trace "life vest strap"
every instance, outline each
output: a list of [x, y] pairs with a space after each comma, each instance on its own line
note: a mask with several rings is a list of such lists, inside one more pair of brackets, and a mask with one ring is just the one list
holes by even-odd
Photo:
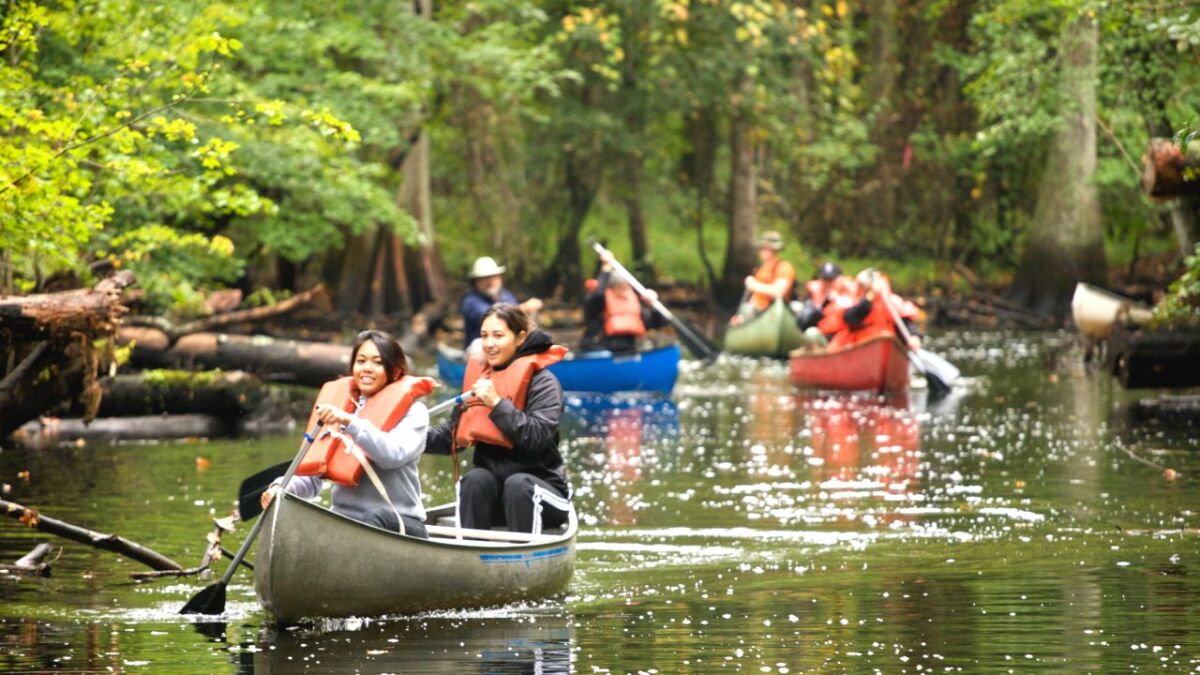
[[361, 465], [373, 485], [383, 498], [396, 516], [399, 526], [400, 535], [407, 534], [403, 519], [394, 504], [381, 480], [363, 451], [349, 435], [335, 429], [332, 433], [341, 440], [344, 446], [344, 451], [352, 455]]

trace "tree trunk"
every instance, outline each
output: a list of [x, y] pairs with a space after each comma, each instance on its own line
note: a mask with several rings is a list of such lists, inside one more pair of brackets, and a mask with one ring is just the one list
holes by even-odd
[[561, 290], [561, 297], [569, 300], [578, 299], [582, 294], [583, 280], [579, 247], [579, 233], [595, 198], [598, 188], [599, 178], [592, 161], [581, 157], [578, 150], [569, 150], [565, 158], [564, 177], [567, 200], [563, 223], [558, 237], [555, 257], [543, 278], [542, 288]]
[[1032, 226], [1013, 288], [1014, 297], [1027, 308], [1065, 318], [1073, 288], [1077, 282], [1102, 283], [1106, 276], [1103, 233], [1098, 195], [1094, 180], [1097, 162], [1096, 118], [1097, 56], [1098, 30], [1094, 20], [1083, 16], [1065, 28], [1062, 55], [1062, 81], [1067, 108], [1063, 112], [1061, 125], [1052, 142], [1042, 177]]
[[643, 157], [634, 151], [625, 155], [625, 192], [624, 197], [632, 254], [632, 264], [635, 272], [643, 277], [642, 281], [646, 283], [654, 283], [654, 269], [649, 249], [646, 220], [642, 205]]
[[[756, 190], [754, 125], [749, 113], [750, 101], [744, 99], [731, 119], [729, 132], [731, 161], [728, 224], [725, 263], [718, 295], [720, 302], [726, 306], [735, 303], [742, 291], [742, 281], [757, 263], [754, 241], [756, 233]], [[747, 79], [739, 89], [743, 97], [752, 96], [753, 82]]]
[[430, 143], [427, 132], [423, 131], [402, 165], [403, 181], [397, 197], [397, 204], [411, 214], [418, 224], [419, 242], [415, 247], [417, 264], [414, 270], [417, 282], [414, 289], [416, 295], [413, 299], [413, 306], [418, 307], [426, 302], [443, 300], [448, 292], [449, 281], [436, 247], [431, 198], [431, 181], [430, 168], [431, 156]]

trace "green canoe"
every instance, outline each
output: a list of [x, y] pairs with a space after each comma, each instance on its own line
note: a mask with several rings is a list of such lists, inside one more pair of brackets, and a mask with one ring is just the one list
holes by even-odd
[[737, 326], [729, 326], [725, 335], [725, 349], [731, 353], [782, 358], [787, 357], [790, 351], [803, 345], [803, 334], [796, 325], [795, 316], [782, 300], [776, 300], [767, 310]]

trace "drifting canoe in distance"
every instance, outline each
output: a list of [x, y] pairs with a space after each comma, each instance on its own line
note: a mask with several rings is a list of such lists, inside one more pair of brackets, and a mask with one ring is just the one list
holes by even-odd
[[[650, 350], [626, 354], [615, 354], [607, 351], [585, 352], [551, 365], [548, 370], [558, 378], [564, 391], [584, 393], [650, 392], [670, 395], [676, 382], [681, 351], [677, 344]], [[466, 368], [461, 351], [439, 345], [437, 356], [439, 377], [449, 388], [461, 388]]]
[[281, 624], [291, 624], [305, 618], [396, 615], [443, 609], [480, 607], [546, 598], [564, 591], [574, 571], [577, 521], [572, 508], [566, 526], [540, 534], [464, 529], [433, 524], [454, 516], [454, 503], [428, 510], [428, 540], [373, 527], [287, 493], [280, 493], [268, 509], [254, 568], [256, 592], [260, 602]]
[[1073, 318], [1077, 328], [1081, 333], [1095, 340], [1106, 340], [1111, 333], [1114, 325], [1120, 318], [1134, 324], [1145, 324], [1153, 317], [1152, 308], [1131, 299], [1085, 283], [1077, 283], [1071, 304]]
[[790, 373], [793, 384], [801, 389], [822, 389], [852, 391], [871, 391], [883, 394], [902, 394], [908, 390], [910, 381], [910, 361], [908, 349], [895, 337], [890, 335], [881, 335], [836, 351], [794, 351], [790, 358]]
[[725, 330], [725, 349], [732, 353], [754, 356], [763, 356], [779, 358], [786, 358], [790, 352], [804, 344], [803, 334], [797, 326], [795, 317], [784, 301], [777, 299], [768, 309], [738, 325], [731, 325]]

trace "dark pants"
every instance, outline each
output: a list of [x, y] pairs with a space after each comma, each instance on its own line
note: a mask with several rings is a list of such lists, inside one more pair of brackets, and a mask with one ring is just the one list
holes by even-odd
[[823, 317], [823, 313], [822, 309], [815, 306], [811, 300], [805, 300], [803, 307], [797, 315], [796, 321], [797, 325], [802, 331], [817, 326], [820, 321]]
[[[392, 510], [383, 509], [369, 513], [358, 520], [376, 527], [394, 532], [399, 532], [400, 528], [395, 514]], [[427, 539], [428, 533], [423, 523], [415, 517], [404, 515], [400, 515], [404, 522], [405, 534], [410, 536]]]
[[[551, 484], [528, 473], [515, 473], [502, 482], [491, 471], [474, 466], [461, 480], [459, 490], [459, 513], [461, 525], [466, 528], [485, 529], [506, 525], [512, 532], [531, 532], [533, 526], [534, 506], [532, 498], [534, 486], [538, 485], [555, 494], [561, 494]], [[543, 502], [542, 519], [543, 527], [559, 527], [567, 521], [568, 513]]]

